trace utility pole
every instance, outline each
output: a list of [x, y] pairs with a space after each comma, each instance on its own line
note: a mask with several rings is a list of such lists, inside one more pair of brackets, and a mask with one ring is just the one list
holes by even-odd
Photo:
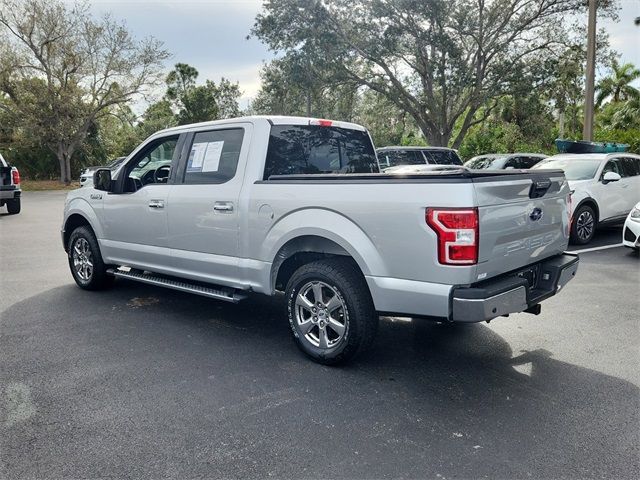
[[594, 107], [595, 75], [596, 43], [596, 22], [597, 0], [589, 0], [588, 26], [587, 37], [587, 51], [586, 74], [586, 85], [584, 113], [584, 117], [583, 140], [588, 141], [593, 141]]

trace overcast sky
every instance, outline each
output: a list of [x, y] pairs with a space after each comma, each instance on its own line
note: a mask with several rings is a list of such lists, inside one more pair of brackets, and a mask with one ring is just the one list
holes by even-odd
[[[109, 12], [117, 18], [125, 20], [129, 28], [139, 37], [153, 36], [162, 41], [173, 56], [167, 63], [167, 70], [176, 62], [188, 63], [200, 71], [200, 80], [211, 79], [217, 82], [223, 76], [233, 81], [238, 81], [243, 94], [241, 104], [243, 108], [259, 89], [259, 71], [262, 64], [274, 55], [256, 39], [246, 40], [263, 0], [90, 0], [94, 13], [100, 14]], [[613, 47], [622, 54], [623, 61], [629, 61], [640, 67], [640, 27], [634, 26], [633, 19], [640, 15], [640, 0], [622, 0], [621, 22], [615, 24], [611, 22], [601, 22], [599, 26], [607, 29]]]

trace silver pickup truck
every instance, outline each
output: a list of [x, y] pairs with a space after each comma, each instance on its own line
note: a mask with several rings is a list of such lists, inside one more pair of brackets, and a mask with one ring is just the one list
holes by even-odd
[[569, 192], [562, 170], [470, 172], [462, 167], [404, 175], [379, 174], [374, 146], [366, 129], [356, 124], [306, 118], [273, 116], [240, 118], [178, 127], [156, 133], [137, 148], [117, 170], [99, 169], [94, 174], [93, 185], [69, 192], [65, 205], [62, 238], [73, 277], [80, 288], [92, 290], [108, 287], [119, 277], [237, 303], [251, 291], [273, 296], [278, 291], [285, 292], [287, 317], [297, 346], [314, 360], [329, 365], [350, 359], [373, 342], [380, 314], [419, 317], [445, 322], [480, 322], [517, 312], [539, 313], [542, 300], [556, 294], [576, 273], [579, 257], [564, 253], [570, 233]]

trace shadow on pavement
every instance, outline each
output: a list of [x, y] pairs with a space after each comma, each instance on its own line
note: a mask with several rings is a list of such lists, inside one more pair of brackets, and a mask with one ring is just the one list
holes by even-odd
[[236, 306], [171, 291], [120, 281], [112, 291], [89, 293], [70, 285], [56, 288], [10, 307], [2, 315], [0, 343], [2, 402], [0, 414], [0, 458], [5, 477], [98, 477], [102, 476], [199, 477], [370, 478], [375, 477], [488, 478], [635, 478], [640, 472], [638, 461], [639, 389], [629, 382], [557, 360], [547, 351], [512, 352], [508, 342], [485, 325], [452, 328], [417, 320], [407, 322], [383, 318], [375, 348], [344, 368], [323, 367], [307, 361], [291, 342], [281, 300], [256, 296]]

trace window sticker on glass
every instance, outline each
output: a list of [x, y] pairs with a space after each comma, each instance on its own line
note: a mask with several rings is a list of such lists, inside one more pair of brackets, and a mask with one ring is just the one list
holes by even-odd
[[192, 172], [198, 172], [202, 171], [203, 163], [207, 145], [206, 143], [197, 143], [193, 145], [189, 157], [187, 171]]
[[218, 171], [219, 164], [224, 144], [224, 141], [218, 141], [214, 142], [208, 142], [206, 145], [206, 150], [204, 156], [202, 168], [202, 172], [214, 172]]

